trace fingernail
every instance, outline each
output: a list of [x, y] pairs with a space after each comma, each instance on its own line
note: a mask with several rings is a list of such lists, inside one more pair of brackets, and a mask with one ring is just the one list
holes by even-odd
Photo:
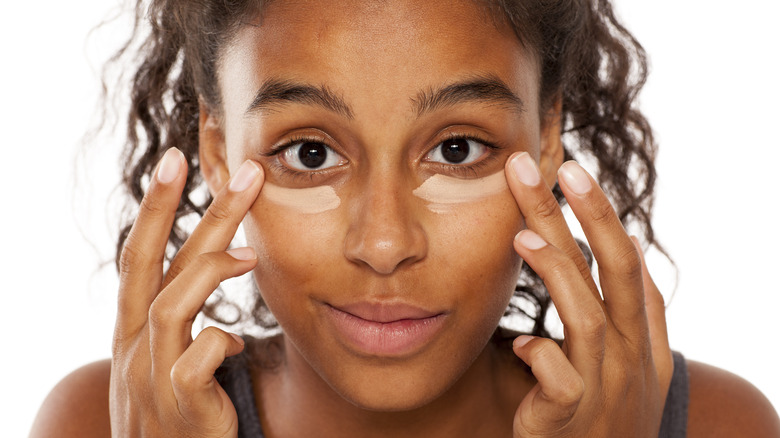
[[167, 184], [171, 182], [178, 176], [182, 162], [182, 154], [177, 148], [173, 147], [167, 150], [160, 163], [157, 172], [157, 177], [158, 181], [164, 184]]
[[519, 244], [528, 249], [533, 250], [537, 250], [547, 245], [547, 242], [541, 238], [538, 234], [530, 230], [523, 230], [516, 236], [516, 240]]
[[528, 186], [536, 186], [540, 180], [540, 176], [536, 166], [536, 164], [532, 157], [526, 151], [516, 156], [512, 161], [511, 166], [516, 176], [520, 182]]
[[229, 187], [230, 191], [235, 192], [240, 192], [249, 188], [259, 173], [259, 169], [252, 161], [246, 160], [241, 166], [231, 181]]
[[253, 249], [249, 247], [244, 247], [240, 248], [236, 248], [225, 251], [234, 258], [238, 260], [252, 260], [256, 258], [256, 255]]
[[235, 341], [241, 345], [244, 345], [244, 341], [242, 337], [234, 333], [229, 333], [229, 334]]
[[559, 170], [558, 174], [560, 178], [564, 180], [568, 188], [572, 190], [575, 194], [582, 195], [587, 193], [591, 190], [592, 186], [591, 180], [586, 172], [576, 162], [570, 161], [563, 164]]
[[513, 347], [516, 348], [522, 348], [532, 340], [535, 338], [532, 336], [527, 335], [523, 335], [518, 337], [513, 341]]

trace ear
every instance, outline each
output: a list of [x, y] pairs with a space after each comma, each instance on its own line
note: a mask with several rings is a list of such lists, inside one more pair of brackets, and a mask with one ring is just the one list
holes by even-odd
[[223, 187], [230, 177], [226, 159], [225, 137], [221, 124], [215, 115], [211, 113], [207, 105], [199, 98], [199, 158], [200, 170], [212, 196], [215, 196], [218, 191]]
[[562, 97], [559, 95], [542, 122], [541, 131], [540, 170], [544, 179], [549, 187], [553, 187], [557, 178], [557, 171], [563, 162], [564, 156], [564, 150], [561, 138], [561, 127]]

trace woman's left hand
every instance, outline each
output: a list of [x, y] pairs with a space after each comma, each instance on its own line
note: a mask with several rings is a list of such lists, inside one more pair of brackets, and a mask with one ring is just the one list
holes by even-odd
[[518, 337], [514, 343], [514, 353], [529, 365], [538, 383], [521, 402], [514, 417], [514, 437], [657, 437], [673, 369], [673, 361], [667, 337], [663, 298], [650, 277], [637, 241], [629, 237], [607, 198], [596, 182], [575, 162], [566, 162], [558, 171], [559, 184], [573, 212], [581, 224], [598, 265], [600, 289], [596, 284], [584, 257], [566, 223], [555, 197], [540, 175], [533, 159], [526, 152], [511, 158], [506, 167], [509, 184], [529, 228], [517, 234], [514, 245], [517, 252], [545, 282], [563, 324], [565, 341], [561, 347], [552, 340], [528, 336]]

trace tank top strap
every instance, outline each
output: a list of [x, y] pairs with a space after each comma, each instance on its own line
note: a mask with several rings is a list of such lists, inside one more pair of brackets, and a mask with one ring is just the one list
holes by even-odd
[[689, 394], [689, 377], [685, 357], [680, 353], [673, 350], [674, 368], [673, 375], [667, 396], [664, 408], [659, 438], [685, 438], [687, 434], [687, 425]]

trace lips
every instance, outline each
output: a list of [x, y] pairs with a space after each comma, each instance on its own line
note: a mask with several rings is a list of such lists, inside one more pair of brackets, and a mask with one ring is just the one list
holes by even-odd
[[401, 356], [413, 354], [424, 348], [442, 328], [446, 317], [446, 313], [426, 310], [415, 306], [400, 303], [386, 304], [360, 302], [340, 306], [325, 305], [327, 320], [333, 328], [337, 338], [357, 353], [372, 356]]
[[333, 308], [370, 322], [387, 323], [404, 320], [419, 320], [433, 317], [441, 313], [429, 311], [410, 305], [400, 303], [388, 304], [377, 304], [365, 302], [361, 302], [338, 306]]

